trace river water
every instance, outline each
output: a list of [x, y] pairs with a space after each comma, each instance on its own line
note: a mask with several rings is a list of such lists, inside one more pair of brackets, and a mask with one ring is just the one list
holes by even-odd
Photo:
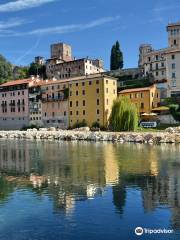
[[[92, 240], [97, 239], [101, 240], [117, 239], [128, 240], [141, 239], [176, 240], [180, 239], [180, 146], [167, 145], [153, 146], [137, 144], [87, 143], [81, 142], [77, 143], [67, 142], [56, 143], [52, 142], [6, 141], [0, 140], [0, 240]], [[169, 233], [145, 233], [145, 228], [153, 230], [167, 230]], [[138, 237], [135, 233], [136, 226], [144, 229], [144, 234]]]

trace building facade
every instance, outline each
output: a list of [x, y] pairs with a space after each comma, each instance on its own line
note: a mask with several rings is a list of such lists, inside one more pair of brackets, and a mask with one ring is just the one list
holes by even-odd
[[107, 127], [112, 108], [113, 102], [117, 97], [117, 79], [101, 74], [97, 74], [95, 75], [91, 75], [86, 77], [76, 78], [73, 81], [69, 82], [69, 124], [71, 127], [77, 123], [84, 121], [87, 122], [88, 126], [91, 126], [93, 122], [98, 122], [100, 126]]
[[34, 125], [40, 127], [44, 126], [43, 125], [42, 116], [42, 101], [41, 84], [44, 82], [42, 81], [38, 79], [37, 79], [29, 83], [29, 124], [30, 126]]
[[103, 61], [99, 59], [91, 59], [87, 58], [77, 59], [73, 58], [71, 46], [68, 45], [63, 43], [57, 43], [59, 44], [55, 44], [51, 45], [51, 58], [47, 60], [46, 65], [46, 72], [48, 79], [57, 78], [55, 79], [61, 80], [74, 77], [81, 76], [85, 76], [91, 74], [95, 74], [99, 73], [104, 72], [103, 65]]
[[47, 127], [54, 127], [62, 129], [66, 129], [84, 121], [91, 127], [93, 123], [98, 122], [100, 126], [107, 127], [113, 103], [117, 96], [117, 79], [101, 74], [90, 75], [62, 80], [48, 80], [44, 81], [37, 78], [34, 78], [22, 80], [11, 81], [0, 86], [0, 100], [1, 104], [0, 115], [0, 125], [1, 129], [21, 129], [28, 126]]
[[139, 63], [139, 67], [144, 70], [143, 71], [145, 76], [150, 76], [157, 82], [167, 81], [167, 96], [176, 95], [180, 95], [180, 63], [179, 59], [180, 45], [180, 22], [172, 24], [168, 24], [167, 28], [168, 36], [168, 47], [163, 49], [158, 50], [154, 50], [150, 44], [144, 44], [140, 46]]
[[124, 96], [128, 97], [132, 103], [134, 103], [137, 107], [139, 111], [140, 114], [145, 113], [150, 114], [153, 109], [154, 108], [158, 107], [160, 103], [160, 92], [155, 85], [152, 86], [144, 88], [137, 88], [124, 90], [118, 93], [118, 95], [119, 97]]
[[47, 81], [41, 86], [42, 98], [42, 109], [43, 115], [42, 117], [43, 125], [48, 127], [52, 126], [61, 128], [62, 129], [67, 129], [69, 125], [68, 116], [68, 95], [69, 87], [67, 82], [66, 81], [62, 82], [53, 80], [55, 81]]
[[29, 85], [30, 79], [26, 79], [28, 80], [21, 80], [11, 81], [0, 85], [0, 98], [1, 102], [0, 113], [0, 128], [5, 130], [12, 129], [20, 129], [24, 126], [27, 126], [29, 123], [29, 91], [28, 87]]
[[42, 106], [43, 118], [42, 116], [44, 126], [53, 126], [65, 129], [69, 127], [72, 127], [78, 123], [85, 121], [89, 127], [93, 125], [91, 123], [98, 122], [100, 126], [106, 127], [110, 116], [111, 112], [112, 105], [117, 96], [117, 80], [114, 78], [100, 74], [96, 74], [94, 75], [72, 78], [64, 80], [55, 80], [47, 81], [41, 86], [42, 96]]

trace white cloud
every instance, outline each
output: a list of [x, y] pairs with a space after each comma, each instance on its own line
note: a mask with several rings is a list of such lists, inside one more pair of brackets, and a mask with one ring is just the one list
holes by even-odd
[[0, 4], [0, 12], [13, 12], [22, 10], [32, 8], [34, 7], [38, 7], [44, 4], [56, 1], [57, 0], [17, 0], [12, 2], [9, 2], [4, 4]]
[[48, 28], [44, 28], [36, 29], [32, 31], [27, 32], [26, 34], [31, 35], [48, 34], [60, 34], [72, 32], [88, 29], [100, 26], [105, 24], [108, 23], [118, 20], [121, 17], [117, 16], [114, 16], [116, 17], [107, 17], [98, 19], [90, 22], [86, 24], [76, 24], [60, 26], [52, 27]]
[[[3, 27], [3, 23], [0, 22], [0, 37], [14, 37], [30, 35], [39, 35], [58, 34], [62, 34], [79, 31], [93, 28], [106, 24], [116, 21], [121, 18], [118, 16], [114, 16], [116, 17], [106, 17], [95, 20], [85, 24], [74, 24], [58, 26], [46, 28], [41, 28], [25, 32], [15, 32], [1, 31], [1, 24]], [[9, 22], [10, 23], [6, 22], [4, 25], [4, 30], [6, 30], [11, 27], [12, 27], [13, 23]], [[19, 20], [19, 23], [18, 21], [14, 22], [14, 27], [20, 25], [24, 23], [23, 20]]]
[[14, 19], [10, 19], [6, 21], [0, 21], [0, 31], [8, 29], [19, 26], [23, 25], [25, 22], [25, 21], [21, 19], [16, 18]]

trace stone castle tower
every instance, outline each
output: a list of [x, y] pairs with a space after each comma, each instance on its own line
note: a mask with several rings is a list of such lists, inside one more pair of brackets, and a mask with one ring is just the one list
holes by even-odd
[[169, 47], [175, 47], [180, 48], [180, 22], [176, 22], [178, 23], [168, 24], [167, 28], [168, 36], [168, 41]]
[[73, 59], [72, 54], [72, 50], [71, 46], [64, 43], [55, 43], [57, 44], [52, 44], [51, 47], [51, 58], [56, 58], [66, 62], [74, 60]]

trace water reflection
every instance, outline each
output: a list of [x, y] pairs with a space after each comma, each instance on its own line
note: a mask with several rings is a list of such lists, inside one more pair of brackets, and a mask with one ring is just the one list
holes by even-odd
[[[1, 174], [0, 181], [0, 198], [1, 204], [7, 202], [12, 193], [20, 189], [25, 189], [33, 192], [38, 196], [48, 196], [53, 202], [55, 213], [73, 214], [77, 202], [102, 197], [108, 188], [112, 188], [112, 201], [118, 214], [123, 217], [127, 202], [127, 195], [131, 188], [141, 192], [142, 204], [145, 214], [155, 211], [159, 207], [171, 209], [171, 224], [174, 229], [180, 230], [180, 159], [179, 157], [180, 147], [168, 145], [158, 146], [107, 144], [98, 143], [94, 144], [88, 143], [48, 143], [34, 142], [12, 141], [0, 141], [0, 170]], [[131, 199], [132, 203], [135, 199]]]

